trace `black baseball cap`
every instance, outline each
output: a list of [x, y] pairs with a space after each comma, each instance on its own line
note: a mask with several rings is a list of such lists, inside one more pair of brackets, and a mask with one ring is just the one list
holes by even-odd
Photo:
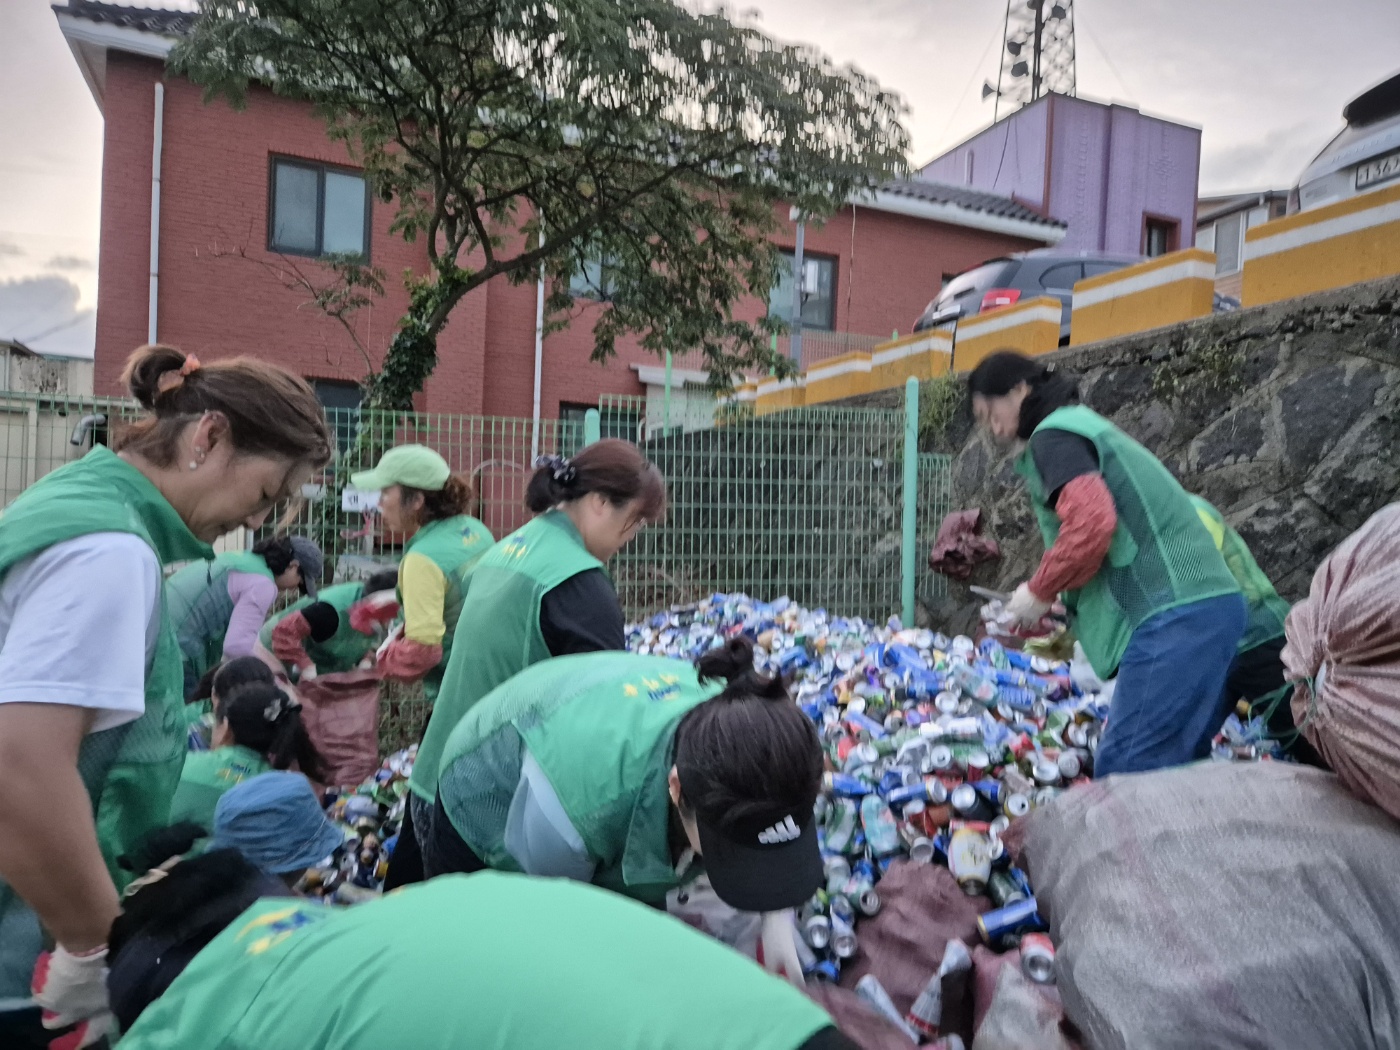
[[[771, 912], [797, 907], [809, 899], [824, 882], [824, 870], [818, 843], [812, 803], [794, 808], [774, 807], [751, 816], [726, 821], [723, 816], [695, 813], [705, 871], [716, 894], [730, 906], [745, 912]], [[685, 791], [685, 772], [678, 769], [683, 795]]]

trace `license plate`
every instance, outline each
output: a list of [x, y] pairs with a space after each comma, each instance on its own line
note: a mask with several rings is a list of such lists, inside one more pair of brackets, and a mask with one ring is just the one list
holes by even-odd
[[1364, 163], [1356, 168], [1355, 186], [1358, 190], [1400, 177], [1400, 150]]

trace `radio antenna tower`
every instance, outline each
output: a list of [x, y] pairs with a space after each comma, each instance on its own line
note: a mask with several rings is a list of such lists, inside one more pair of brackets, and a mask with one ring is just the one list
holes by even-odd
[[997, 84], [985, 83], [982, 92], [983, 98], [995, 95], [994, 122], [999, 116], [999, 109], [1003, 99], [1011, 106], [1022, 106], [1037, 99], [1049, 91], [1074, 96], [1076, 92], [1076, 59], [1072, 0], [1008, 0], [1005, 23], [1004, 42]]

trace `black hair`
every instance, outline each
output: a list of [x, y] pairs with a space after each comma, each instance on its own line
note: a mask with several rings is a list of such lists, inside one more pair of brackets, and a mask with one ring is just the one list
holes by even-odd
[[588, 446], [571, 458], [556, 456], [542, 457], [527, 487], [525, 502], [528, 509], [537, 514], [559, 505], [577, 500], [591, 493], [598, 493], [618, 507], [637, 500], [640, 514], [648, 522], [657, 522], [664, 516], [667, 505], [666, 484], [657, 467], [646, 459], [634, 444], [617, 439], [603, 439]]
[[128, 853], [117, 858], [118, 865], [125, 870], [141, 874], [189, 851], [197, 840], [208, 835], [210, 830], [192, 822], [186, 821], [171, 826], [157, 829], [149, 834]]
[[397, 589], [399, 573], [396, 567], [375, 572], [364, 581], [363, 594], [367, 595], [383, 591]]
[[1080, 397], [1077, 380], [1053, 367], [1009, 350], [995, 352], [982, 360], [972, 371], [968, 379], [969, 394], [987, 397], [999, 397], [1008, 394], [1023, 381], [1031, 388], [1021, 405], [1017, 436], [1027, 441], [1035, 429], [1050, 413], [1060, 408], [1079, 403]]
[[793, 702], [781, 677], [761, 675], [754, 670], [752, 644], [741, 636], [701, 656], [696, 665], [702, 679], [723, 679], [727, 683], [720, 693], [686, 713], [676, 729], [673, 756], [682, 787], [681, 811], [698, 813], [706, 822], [720, 829], [780, 806], [795, 811], [812, 808], [820, 787], [823, 764], [822, 747], [811, 721]]
[[281, 576], [297, 558], [290, 537], [280, 535], [263, 539], [254, 544], [251, 552], [261, 556], [274, 576]]
[[227, 720], [235, 743], [264, 755], [274, 769], [287, 770], [294, 763], [311, 780], [325, 783], [327, 774], [324, 761], [310, 738], [302, 721], [301, 705], [293, 702], [275, 682], [255, 681], [235, 688], [227, 695], [220, 689], [216, 717]]
[[259, 898], [290, 895], [285, 885], [262, 872], [235, 849], [218, 849], [176, 864], [167, 875], [136, 890], [123, 904], [122, 914], [114, 921], [108, 939], [108, 987], [112, 1009], [123, 1031], [128, 1031], [148, 1005], [161, 996], [197, 954]]
[[186, 699], [187, 703], [210, 699], [216, 691], [223, 698], [241, 685], [262, 681], [271, 683], [275, 681], [273, 670], [258, 657], [249, 656], [236, 658], [209, 668], [200, 678]]

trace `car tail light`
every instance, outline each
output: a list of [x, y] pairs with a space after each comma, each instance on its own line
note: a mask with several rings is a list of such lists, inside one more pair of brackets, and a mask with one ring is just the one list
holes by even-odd
[[1017, 304], [1022, 292], [1018, 289], [1005, 288], [993, 288], [984, 293], [979, 312], [985, 312]]

